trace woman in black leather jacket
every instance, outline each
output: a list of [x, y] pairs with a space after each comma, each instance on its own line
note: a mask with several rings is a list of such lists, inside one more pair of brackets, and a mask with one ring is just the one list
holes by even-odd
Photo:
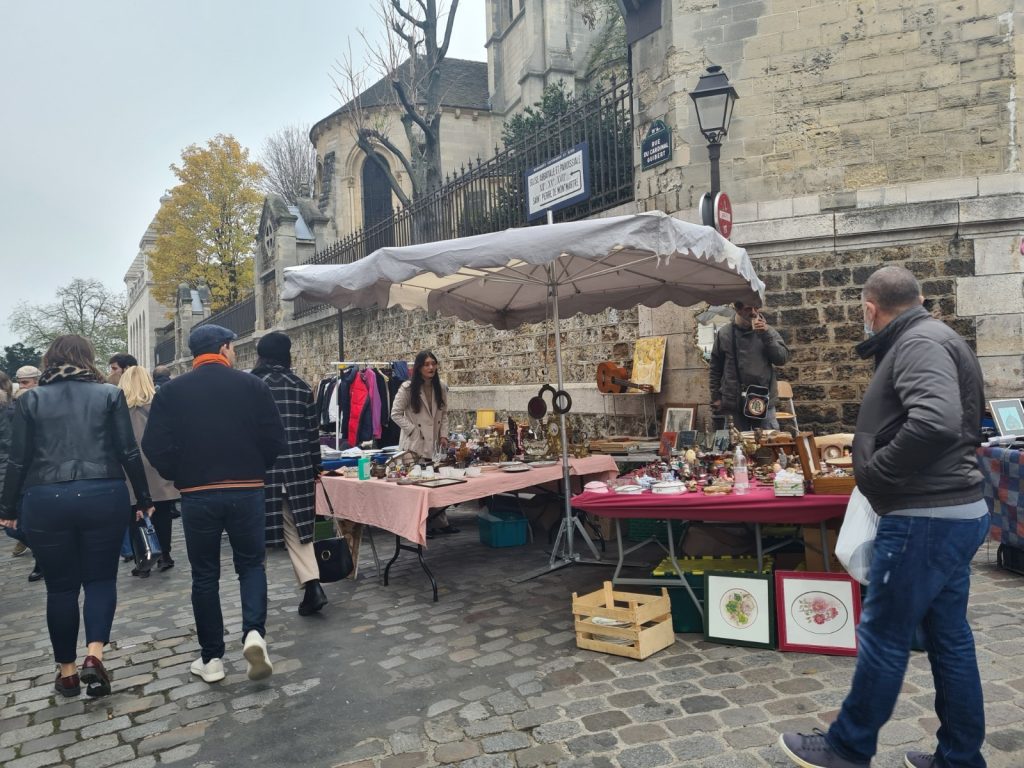
[[[153, 512], [140, 451], [136, 444], [124, 395], [118, 388], [104, 383], [105, 376], [95, 367], [95, 352], [90, 342], [79, 335], [57, 337], [44, 356], [40, 386], [25, 392], [16, 402], [10, 451], [0, 503], [0, 526], [22, 528], [42, 566], [47, 588], [47, 622], [56, 661], [60, 667], [54, 689], [63, 696], [78, 696], [82, 682], [91, 697], [110, 693], [110, 679], [102, 663], [103, 648], [108, 642], [116, 604], [116, 580], [120, 545], [127, 523], [124, 511], [130, 506], [124, 477], [126, 473], [145, 514]], [[76, 659], [79, 624], [79, 593], [85, 589], [84, 619], [88, 652], [79, 675]], [[23, 495], [19, 516], [18, 498]]]

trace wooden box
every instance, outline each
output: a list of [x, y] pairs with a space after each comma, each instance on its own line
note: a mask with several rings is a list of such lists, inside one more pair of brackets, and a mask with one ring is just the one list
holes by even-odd
[[573, 593], [572, 605], [578, 647], [641, 660], [675, 643], [671, 612], [671, 605], [667, 589], [661, 588], [661, 595], [652, 595], [614, 591], [612, 582], [604, 582], [603, 589], [583, 596]]
[[813, 491], [815, 494], [832, 495], [851, 495], [855, 486], [855, 478], [851, 476], [844, 477], [830, 476], [815, 476], [812, 482]]
[[[807, 571], [812, 572], [823, 572], [825, 559], [822, 549], [821, 532], [819, 524], [802, 526], [802, 535], [804, 542], [804, 560]], [[832, 572], [841, 573], [845, 571], [835, 554], [835, 548], [842, 520], [831, 520], [826, 523], [826, 538], [825, 547]]]

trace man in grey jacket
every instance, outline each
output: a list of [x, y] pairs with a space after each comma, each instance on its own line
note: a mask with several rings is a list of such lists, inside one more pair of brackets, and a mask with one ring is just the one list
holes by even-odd
[[886, 266], [869, 276], [862, 293], [867, 339], [856, 348], [862, 358], [874, 358], [876, 369], [860, 407], [854, 443], [854, 469], [858, 486], [881, 517], [875, 541], [867, 595], [857, 633], [858, 655], [852, 686], [828, 734], [782, 734], [779, 745], [794, 763], [805, 768], [867, 768], [877, 750], [877, 735], [893, 712], [905, 673], [916, 628], [921, 626], [935, 684], [935, 708], [940, 724], [935, 752], [907, 751], [904, 764], [909, 768], [985, 768], [981, 750], [985, 732], [983, 699], [973, 637], [967, 618], [971, 561], [989, 530], [989, 513], [982, 496], [982, 479], [975, 456], [984, 404], [983, 376], [975, 354], [960, 336], [923, 309], [920, 288], [914, 276], [902, 267]]
[[[780, 334], [769, 326], [758, 308], [736, 301], [734, 305], [735, 315], [733, 322], [720, 327], [716, 334], [710, 360], [710, 383], [712, 407], [717, 414], [732, 416], [735, 424], [741, 431], [757, 428], [778, 429], [778, 422], [776, 418], [777, 391], [774, 367], [784, 365], [790, 359], [790, 352]], [[744, 413], [743, 392], [752, 385], [768, 388], [770, 395], [770, 407], [762, 419], [748, 418]]]

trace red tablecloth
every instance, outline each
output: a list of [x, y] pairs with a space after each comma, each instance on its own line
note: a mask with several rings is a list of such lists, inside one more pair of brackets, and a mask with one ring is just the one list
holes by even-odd
[[678, 495], [663, 495], [646, 492], [638, 495], [585, 492], [573, 497], [572, 506], [594, 514], [612, 518], [679, 519], [718, 522], [757, 522], [787, 524], [812, 524], [843, 516], [849, 499], [847, 495], [821, 495], [809, 494], [802, 497], [775, 497], [771, 487], [753, 487], [747, 495], [726, 494], [711, 495], [695, 492]]

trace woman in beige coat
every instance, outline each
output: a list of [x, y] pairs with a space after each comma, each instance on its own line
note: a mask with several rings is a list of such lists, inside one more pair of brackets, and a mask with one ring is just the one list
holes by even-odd
[[[391, 419], [402, 429], [399, 444], [400, 449], [411, 451], [423, 457], [432, 458], [435, 452], [448, 447], [448, 387], [442, 383], [438, 374], [438, 362], [434, 353], [424, 350], [417, 355], [414, 362], [411, 380], [403, 383], [395, 397], [391, 412]], [[428, 515], [427, 528], [427, 537], [431, 538], [435, 531], [446, 534], [460, 532], [457, 528], [450, 524], [443, 509], [431, 509]]]
[[[156, 564], [159, 571], [165, 571], [175, 566], [171, 554], [171, 524], [173, 508], [180, 495], [173, 483], [161, 477], [151, 465], [143, 452], [142, 458], [155, 509], [152, 515], [152, 521], [162, 550]], [[117, 385], [124, 391], [136, 440], [140, 444], [148, 420], [150, 409], [155, 392], [155, 386], [149, 372], [140, 366], [132, 366], [123, 370]], [[137, 568], [132, 570], [132, 574], [146, 579], [150, 571]], [[134, 494], [129, 486], [129, 493], [133, 507], [137, 504]]]

